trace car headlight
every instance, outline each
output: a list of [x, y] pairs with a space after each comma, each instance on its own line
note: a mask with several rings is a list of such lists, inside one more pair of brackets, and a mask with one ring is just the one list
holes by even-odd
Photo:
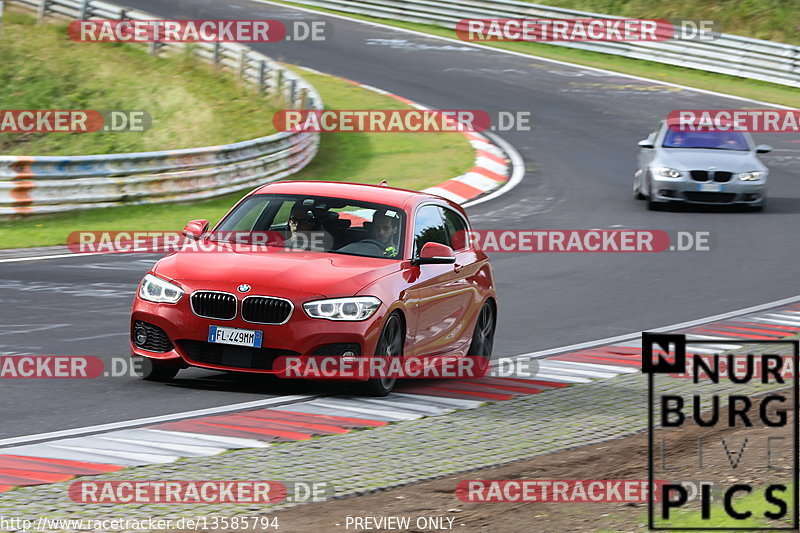
[[176, 303], [182, 296], [184, 292], [181, 288], [174, 284], [147, 273], [143, 280], [139, 292], [139, 297], [145, 300], [158, 303]]
[[368, 296], [366, 297], [354, 297], [319, 300], [303, 303], [303, 307], [308, 317], [315, 318], [342, 321], [359, 321], [367, 319], [379, 308], [381, 301], [375, 297]]
[[738, 174], [738, 179], [741, 181], [760, 181], [766, 176], [767, 172], [763, 171], [752, 171], [750, 172], [743, 172]]
[[659, 177], [669, 178], [673, 179], [677, 179], [683, 177], [683, 173], [679, 170], [667, 167], [653, 167], [652, 170], [653, 174]]

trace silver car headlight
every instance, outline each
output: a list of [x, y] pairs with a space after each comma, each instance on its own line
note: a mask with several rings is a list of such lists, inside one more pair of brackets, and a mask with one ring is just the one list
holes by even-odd
[[667, 167], [654, 167], [650, 170], [652, 170], [653, 174], [659, 177], [665, 178], [678, 179], [683, 177], [683, 173], [679, 170]]
[[144, 278], [140, 287], [139, 293], [139, 297], [145, 300], [158, 303], [177, 303], [184, 293], [182, 289], [176, 285], [148, 273]]
[[765, 178], [767, 172], [763, 171], [751, 171], [749, 172], [743, 172], [738, 174], [738, 179], [741, 181], [759, 181]]
[[319, 300], [308, 302], [303, 304], [303, 308], [309, 317], [314, 318], [341, 321], [360, 321], [369, 318], [380, 306], [381, 302], [378, 298], [369, 296], [363, 297], [354, 297]]

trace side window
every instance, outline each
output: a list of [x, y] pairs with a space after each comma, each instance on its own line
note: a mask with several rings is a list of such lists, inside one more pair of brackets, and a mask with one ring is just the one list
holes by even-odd
[[444, 218], [449, 237], [449, 244], [453, 250], [462, 250], [468, 247], [468, 239], [467, 226], [463, 218], [457, 213], [451, 209], [443, 208]]
[[422, 247], [426, 242], [434, 242], [442, 244], [449, 245], [449, 241], [444, 221], [439, 207], [432, 205], [422, 206], [417, 212], [414, 229], [414, 256], [418, 257]]

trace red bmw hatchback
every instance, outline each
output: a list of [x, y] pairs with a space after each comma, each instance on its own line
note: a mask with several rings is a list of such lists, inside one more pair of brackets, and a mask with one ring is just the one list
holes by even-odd
[[[189, 249], [168, 255], [156, 263], [139, 285], [131, 317], [131, 357], [141, 358], [141, 378], [159, 381], [172, 379], [180, 369], [192, 366], [225, 371], [273, 374], [288, 378], [285, 366], [274, 364], [283, 357], [308, 358], [323, 356], [336, 358], [474, 356], [490, 360], [497, 313], [496, 294], [488, 256], [470, 244], [468, 219], [461, 206], [435, 195], [389, 187], [342, 183], [289, 181], [265, 185], [243, 198], [211, 232], [207, 220], [190, 221], [183, 233], [200, 243], [216, 243], [212, 250]], [[367, 375], [353, 381], [363, 394], [384, 395], [391, 391], [397, 379], [388, 375]], [[267, 235], [265, 246], [231, 244], [230, 236]]]

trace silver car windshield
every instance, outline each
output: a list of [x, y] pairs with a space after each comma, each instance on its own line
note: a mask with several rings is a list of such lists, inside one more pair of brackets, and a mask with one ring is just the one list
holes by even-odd
[[741, 132], [705, 131], [676, 131], [668, 129], [661, 147], [668, 148], [695, 149], [710, 149], [744, 151], [749, 151], [747, 140]]

